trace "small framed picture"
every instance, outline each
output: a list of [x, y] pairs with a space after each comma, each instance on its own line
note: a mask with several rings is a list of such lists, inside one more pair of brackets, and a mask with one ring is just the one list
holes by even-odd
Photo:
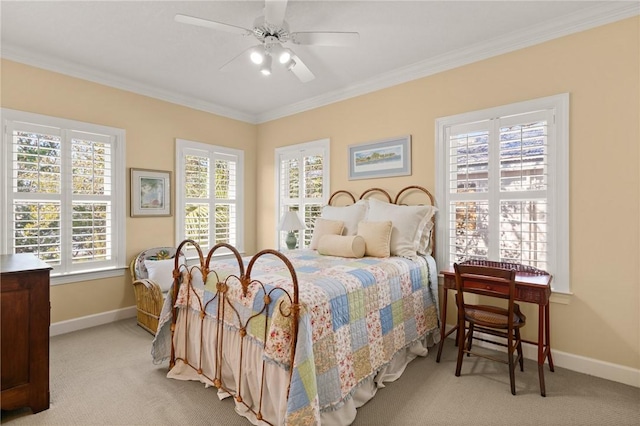
[[131, 194], [131, 206], [130, 213], [131, 217], [171, 216], [171, 171], [166, 171], [130, 168]]
[[349, 180], [379, 178], [397, 176], [411, 175], [411, 136], [401, 136], [403, 137], [393, 138], [361, 144], [353, 145], [348, 146], [349, 166]]

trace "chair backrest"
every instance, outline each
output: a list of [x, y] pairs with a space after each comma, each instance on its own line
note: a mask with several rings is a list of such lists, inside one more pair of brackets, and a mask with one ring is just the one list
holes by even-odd
[[458, 291], [468, 292], [477, 294], [505, 299], [509, 298], [510, 294], [515, 295], [515, 280], [516, 270], [483, 266], [454, 264], [456, 276], [456, 287]]
[[132, 262], [130, 269], [132, 280], [144, 279], [148, 278], [148, 272], [144, 262], [146, 260], [161, 260], [174, 258], [176, 251], [176, 247], [155, 247], [143, 251], [137, 255]]
[[508, 304], [509, 318], [513, 318], [515, 291], [515, 279], [516, 271], [507, 269], [483, 266], [471, 265], [454, 264], [457, 291], [456, 300], [460, 314], [463, 315], [466, 305], [464, 298], [464, 293], [470, 293], [503, 299], [508, 299]]

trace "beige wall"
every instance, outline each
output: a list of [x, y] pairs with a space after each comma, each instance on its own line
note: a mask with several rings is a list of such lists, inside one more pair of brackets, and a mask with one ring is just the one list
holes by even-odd
[[[639, 290], [640, 162], [640, 70], [639, 19], [636, 17], [479, 62], [401, 85], [259, 125], [257, 167], [257, 204], [261, 210], [257, 224], [257, 249], [273, 246], [276, 221], [274, 214], [274, 148], [328, 137], [331, 141], [331, 190], [349, 189], [357, 193], [374, 185], [394, 192], [409, 184], [419, 184], [435, 191], [435, 118], [567, 92], [570, 93], [570, 209], [571, 289], [574, 294], [568, 298], [568, 304], [551, 304], [552, 344], [555, 350], [640, 369], [640, 294]], [[347, 145], [405, 134], [412, 134], [413, 176], [365, 181], [347, 181]], [[529, 336], [534, 329], [538, 312], [530, 306], [526, 313], [534, 327], [527, 327]], [[452, 304], [449, 314], [456, 312]]]
[[[123, 128], [127, 131], [127, 167], [174, 170], [174, 141], [176, 137], [244, 149], [246, 162], [245, 183], [245, 244], [247, 253], [273, 246], [275, 239], [274, 148], [324, 138], [331, 139], [331, 190], [349, 189], [357, 193], [375, 185], [393, 192], [411, 183], [435, 190], [434, 125], [435, 118], [566, 92], [571, 93], [570, 209], [572, 295], [567, 304], [554, 303], [551, 307], [553, 348], [564, 352], [640, 369], [640, 294], [639, 290], [640, 184], [640, 19], [636, 17], [334, 104], [256, 126], [12, 62], [2, 60], [1, 103], [3, 107]], [[347, 181], [347, 145], [406, 134], [412, 134], [413, 176], [365, 181]], [[129, 276], [52, 287], [52, 322], [56, 322], [134, 305]], [[174, 218], [127, 218], [127, 259], [146, 247], [174, 244]], [[536, 312], [528, 309], [527, 316], [535, 326]]]
[[[250, 254], [255, 248], [255, 160], [257, 126], [162, 101], [9, 61], [2, 60], [1, 107], [126, 129], [126, 168], [142, 168], [172, 171], [175, 183], [175, 138], [185, 139], [241, 149], [245, 150], [245, 248]], [[128, 272], [122, 277], [52, 286], [51, 291], [51, 321], [56, 322], [133, 306], [135, 301], [130, 278]], [[174, 217], [144, 218], [129, 218], [129, 197], [127, 193], [126, 252], [128, 261], [143, 249], [155, 246], [175, 246]], [[172, 195], [175, 201], [175, 188]]]

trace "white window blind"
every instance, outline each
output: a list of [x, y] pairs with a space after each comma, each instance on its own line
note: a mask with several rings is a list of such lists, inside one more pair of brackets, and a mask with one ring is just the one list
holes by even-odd
[[[299, 242], [299, 247], [305, 247], [310, 243], [313, 232], [313, 225], [316, 218], [320, 216], [322, 207], [327, 203], [329, 192], [329, 140], [321, 140], [276, 149], [277, 179], [278, 207], [276, 212], [278, 221], [286, 211], [297, 211], [306, 228], [303, 230], [294, 232]], [[285, 247], [286, 233], [277, 231], [277, 247]]]
[[3, 188], [7, 202], [3, 223], [3, 253], [33, 253], [53, 267], [52, 276], [76, 274], [125, 266], [124, 253], [124, 179], [124, 167], [124, 130], [10, 110], [2, 110], [5, 120], [3, 162], [6, 172], [3, 176]]
[[184, 140], [177, 140], [177, 174], [178, 186], [184, 191], [177, 191], [178, 218], [177, 235], [178, 243], [184, 239], [191, 239], [197, 242], [205, 252], [218, 243], [227, 243], [242, 251], [242, 200], [239, 194], [244, 156], [243, 151]]
[[447, 250], [438, 256], [444, 266], [470, 259], [482, 259], [520, 263], [540, 268], [554, 274], [554, 290], [568, 293], [568, 226], [564, 226], [568, 221], [568, 96], [557, 96], [438, 120], [438, 198], [442, 213], [439, 219], [441, 250]]

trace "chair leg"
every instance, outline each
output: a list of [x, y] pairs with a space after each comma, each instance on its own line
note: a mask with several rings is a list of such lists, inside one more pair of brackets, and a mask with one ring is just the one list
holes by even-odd
[[515, 329], [515, 333], [517, 341], [517, 350], [519, 359], [520, 371], [523, 372], [524, 370], [523, 361], [522, 342], [519, 329]]
[[515, 364], [513, 355], [516, 348], [513, 341], [513, 332], [508, 337], [508, 343], [507, 347], [508, 359], [510, 382], [511, 391], [512, 395], [516, 395], [515, 380]]
[[[475, 324], [471, 323], [469, 325], [469, 331], [467, 341], [467, 351], [471, 351], [472, 347], [473, 336], [474, 330], [474, 325]], [[471, 353], [467, 352], [467, 356], [470, 356], [470, 354]]]
[[455, 376], [460, 376], [463, 357], [465, 345], [465, 325], [464, 321], [459, 321], [458, 328], [458, 337], [457, 335], [458, 351], [456, 369]]
[[516, 395], [515, 380], [515, 371], [514, 373], [515, 366], [513, 360], [514, 359], [510, 357], [509, 364], [510, 381], [511, 391], [512, 395]]

